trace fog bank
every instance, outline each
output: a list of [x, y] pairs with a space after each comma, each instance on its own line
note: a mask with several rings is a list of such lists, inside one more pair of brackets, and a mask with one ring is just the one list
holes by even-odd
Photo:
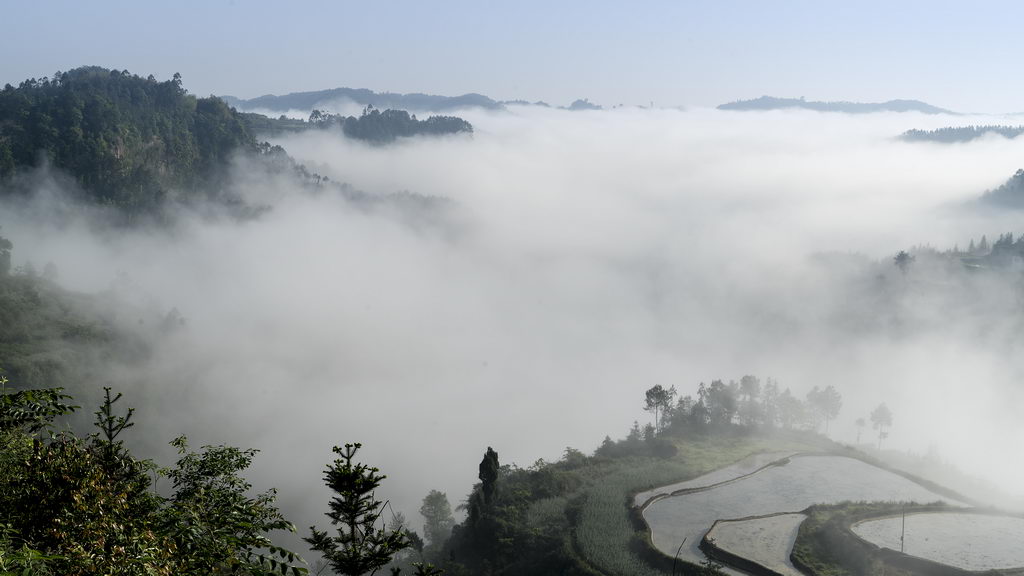
[[856, 420], [884, 401], [895, 415], [887, 446], [923, 452], [934, 446], [943, 457], [1011, 489], [1024, 483], [1024, 466], [1009, 456], [1024, 438], [1016, 407], [1021, 396], [1019, 272], [963, 280], [953, 271], [920, 267], [903, 276], [890, 262], [895, 252], [924, 242], [942, 248], [1016, 229], [1014, 215], [973, 210], [963, 203], [1000, 184], [1020, 166], [1024, 142], [993, 137], [961, 145], [908, 144], [894, 138], [906, 129], [997, 122], [1001, 119], [888, 114], [853, 116], [796, 111], [760, 113], [625, 109], [588, 113], [513, 106], [507, 113], [465, 112], [474, 136], [407, 140], [385, 148], [365, 145], [329, 131], [311, 131], [274, 141], [312, 170], [372, 193], [411, 192], [454, 200], [430, 226], [414, 226], [390, 210], [364, 210], [335, 194], [308, 195], [281, 181], [252, 181], [238, 163], [240, 192], [275, 208], [252, 222], [183, 217], [173, 229], [100, 234], [83, 222], [53, 223], [9, 206], [0, 211], [3, 234], [14, 242], [14, 263], [53, 261], [69, 288], [95, 292], [118, 282], [126, 294], [166, 310], [177, 308], [186, 320], [141, 367], [117, 370], [114, 384], [145, 399], [137, 417], [166, 441], [185, 432], [194, 444], [226, 443], [262, 449], [255, 466], [256, 486], [278, 486], [283, 505], [300, 527], [322, 523], [328, 495], [320, 479], [332, 445], [361, 440], [365, 459], [389, 475], [384, 487], [394, 506], [416, 521], [421, 498], [433, 487], [447, 492], [454, 505], [468, 493], [485, 447], [494, 446], [503, 463], [531, 464], [536, 458], [557, 459], [567, 445], [590, 453], [606, 434], [622, 437], [635, 418], [644, 422], [643, 391], [657, 383], [694, 395], [699, 382], [751, 374], [774, 378], [801, 397], [813, 386], [835, 385], [845, 400], [831, 437], [853, 443]]

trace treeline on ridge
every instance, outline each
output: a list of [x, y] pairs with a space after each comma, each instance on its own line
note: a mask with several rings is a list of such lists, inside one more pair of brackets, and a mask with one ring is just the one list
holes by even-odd
[[966, 142], [991, 134], [997, 134], [1011, 140], [1024, 133], [1024, 126], [988, 125], [972, 125], [959, 127], [946, 127], [930, 130], [911, 129], [901, 134], [900, 139], [910, 142], [921, 142], [925, 141], [945, 143]]

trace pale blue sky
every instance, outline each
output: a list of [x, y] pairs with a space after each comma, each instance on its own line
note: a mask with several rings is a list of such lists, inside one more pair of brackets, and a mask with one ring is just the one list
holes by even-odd
[[346, 86], [403, 92], [415, 91], [451, 95], [477, 91], [497, 99], [541, 99], [560, 105], [582, 96], [603, 104], [710, 105], [765, 94], [835, 100], [877, 101], [895, 98], [914, 98], [959, 111], [1024, 111], [1024, 81], [1019, 73], [1024, 47], [1024, 2], [874, 1], [747, 1], [731, 0], [660, 2], [546, 1], [310, 1], [276, 2], [248, 0], [106, 1], [0, 0], [6, 17], [0, 21], [0, 83], [15, 83], [88, 63], [166, 78], [178, 70], [191, 93], [245, 96]]

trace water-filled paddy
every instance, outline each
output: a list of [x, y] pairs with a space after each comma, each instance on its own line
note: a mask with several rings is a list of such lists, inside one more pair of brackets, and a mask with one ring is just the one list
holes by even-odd
[[784, 576], [802, 576], [801, 572], [794, 567], [789, 559], [800, 525], [807, 517], [803, 514], [783, 514], [753, 519], [718, 522], [708, 534], [718, 548], [758, 563]]
[[[943, 513], [910, 514], [906, 516], [904, 552], [911, 555], [973, 571], [1024, 567], [1024, 519], [1012, 517], [965, 513]], [[853, 526], [853, 531], [862, 538], [879, 546], [899, 550], [901, 530], [903, 519], [897, 516], [875, 520], [864, 521]]]
[[770, 452], [754, 454], [728, 466], [713, 471], [696, 478], [638, 493], [634, 498], [634, 506], [641, 506], [655, 496], [667, 496], [678, 491], [709, 487], [713, 485], [734, 480], [753, 473], [773, 462], [792, 456], [795, 452], [790, 451], [786, 452]]
[[672, 557], [685, 537], [686, 541], [679, 557], [695, 563], [705, 558], [698, 546], [702, 537], [718, 519], [735, 519], [786, 512], [797, 512], [817, 503], [835, 503], [848, 500], [933, 502], [940, 500], [949, 500], [903, 477], [853, 458], [834, 456], [794, 456], [785, 466], [773, 466], [737, 481], [705, 490], [659, 499], [650, 504], [644, 511], [644, 516], [651, 529], [654, 546]]

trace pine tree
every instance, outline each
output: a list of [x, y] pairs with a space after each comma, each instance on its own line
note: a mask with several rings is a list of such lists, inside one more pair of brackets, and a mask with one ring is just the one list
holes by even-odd
[[362, 444], [354, 443], [332, 449], [339, 457], [325, 471], [325, 483], [336, 495], [330, 501], [330, 512], [325, 513], [337, 529], [337, 536], [332, 536], [311, 526], [311, 536], [303, 539], [315, 550], [320, 552], [338, 574], [356, 576], [374, 573], [389, 562], [394, 554], [410, 546], [409, 538], [400, 530], [386, 529], [381, 518], [386, 503], [376, 499], [374, 493], [386, 476], [379, 473], [379, 469], [353, 461]]

